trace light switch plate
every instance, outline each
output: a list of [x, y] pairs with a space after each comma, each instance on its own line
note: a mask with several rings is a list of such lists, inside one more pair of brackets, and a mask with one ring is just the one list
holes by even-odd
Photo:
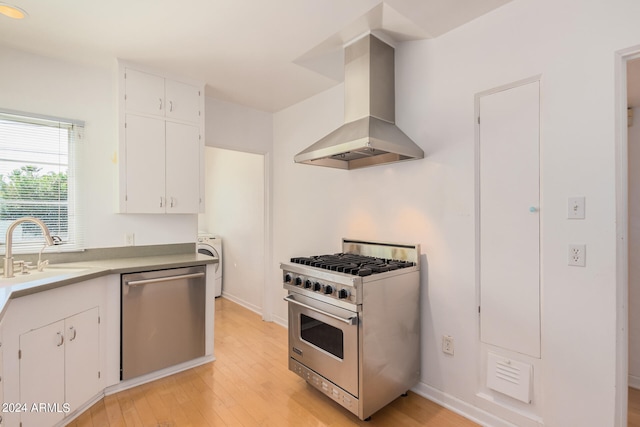
[[578, 197], [568, 197], [568, 208], [567, 215], [568, 219], [585, 219], [585, 197], [582, 196]]

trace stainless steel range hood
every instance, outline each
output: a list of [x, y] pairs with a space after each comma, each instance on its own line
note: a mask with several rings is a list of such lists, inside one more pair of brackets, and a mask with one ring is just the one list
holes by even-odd
[[424, 158], [424, 151], [395, 125], [394, 48], [369, 33], [368, 35], [345, 47], [345, 124], [295, 156], [294, 162], [345, 169], [353, 169], [407, 160]]

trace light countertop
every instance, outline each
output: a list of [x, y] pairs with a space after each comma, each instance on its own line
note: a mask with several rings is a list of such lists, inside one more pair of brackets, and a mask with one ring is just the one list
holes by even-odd
[[151, 256], [129, 257], [52, 264], [45, 267], [43, 271], [31, 270], [30, 274], [22, 275], [16, 267], [15, 278], [6, 278], [0, 277], [0, 319], [4, 314], [8, 303], [11, 299], [61, 287], [103, 276], [114, 274], [118, 274], [201, 265], [218, 263], [218, 259], [194, 252], [190, 253], [171, 254]]

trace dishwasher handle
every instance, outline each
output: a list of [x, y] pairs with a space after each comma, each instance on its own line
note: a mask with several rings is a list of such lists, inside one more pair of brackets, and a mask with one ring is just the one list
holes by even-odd
[[343, 322], [349, 325], [355, 325], [357, 322], [357, 315], [348, 318], [344, 318], [327, 312], [307, 304], [305, 304], [295, 300], [293, 296], [289, 295], [289, 296], [283, 298], [286, 302], [294, 304], [308, 309], [329, 317], [336, 320]]
[[200, 272], [198, 273], [186, 274], [182, 275], [172, 276], [166, 276], [157, 278], [147, 279], [125, 282], [126, 285], [132, 287], [136, 287], [154, 283], [158, 283], [180, 279], [186, 279], [204, 277], [205, 273]]

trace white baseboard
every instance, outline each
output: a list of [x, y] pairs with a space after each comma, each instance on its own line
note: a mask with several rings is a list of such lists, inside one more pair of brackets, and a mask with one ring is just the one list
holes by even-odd
[[222, 296], [222, 297], [231, 301], [249, 310], [262, 316], [263, 312], [262, 308], [254, 304], [248, 302], [244, 300], [229, 294], [223, 291]]
[[282, 318], [278, 316], [273, 316], [272, 321], [277, 324], [285, 328], [286, 329], [288, 329], [288, 318]]
[[412, 389], [415, 393], [444, 407], [472, 421], [485, 427], [518, 427], [483, 410], [434, 388], [424, 383], [420, 383]]
[[65, 417], [65, 418], [54, 426], [57, 427], [65, 426], [69, 424], [85, 412], [85, 411], [98, 402], [105, 396], [103, 391], [101, 391], [88, 401]]
[[123, 380], [118, 383], [108, 387], [104, 391], [104, 395], [107, 396], [125, 390], [162, 378], [211, 362], [215, 360], [214, 355], [209, 355], [176, 365], [134, 378], [127, 380]]

